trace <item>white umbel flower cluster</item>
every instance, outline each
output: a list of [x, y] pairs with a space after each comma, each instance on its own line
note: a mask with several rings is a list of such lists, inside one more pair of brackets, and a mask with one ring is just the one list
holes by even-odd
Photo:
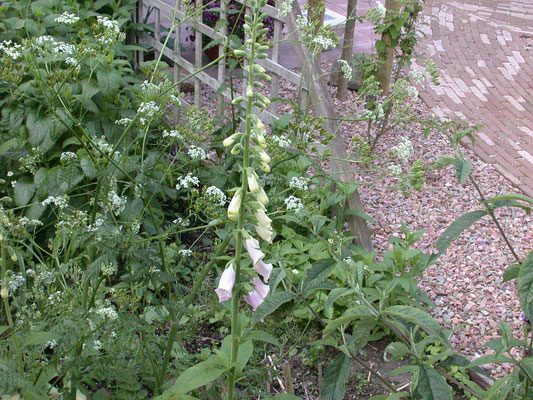
[[211, 186], [206, 189], [206, 190], [205, 194], [207, 198], [213, 201], [219, 205], [222, 206], [226, 203], [227, 199], [227, 198], [223, 191], [219, 188], [215, 186]]
[[184, 189], [188, 189], [193, 186], [198, 186], [200, 182], [198, 178], [194, 176], [192, 176], [192, 173], [189, 173], [185, 176], [179, 177], [178, 180], [178, 185], [177, 183], [176, 188], [177, 190]]
[[193, 145], [191, 145], [188, 151], [188, 155], [193, 159], [205, 160], [209, 158], [207, 152], [203, 149], [197, 146]]
[[78, 22], [80, 18], [73, 14], [66, 12], [63, 13], [55, 19], [56, 22], [61, 23], [67, 25], [72, 25]]
[[338, 61], [340, 68], [341, 71], [345, 79], [350, 80], [352, 77], [353, 72], [352, 69], [347, 61], [342, 59]]
[[398, 157], [404, 162], [407, 162], [414, 152], [414, 150], [413, 145], [410, 139], [404, 136], [403, 135], [400, 139], [400, 143], [395, 146], [391, 148], [391, 151], [395, 152]]
[[22, 46], [19, 44], [14, 43], [10, 40], [6, 41], [4, 41], [0, 42], [0, 51], [1, 51], [9, 57], [13, 59], [18, 59], [22, 54]]
[[278, 4], [278, 17], [283, 18], [285, 17], [291, 12], [292, 8], [292, 4], [294, 0], [285, 0]]
[[309, 179], [304, 177], [294, 177], [290, 179], [289, 185], [290, 187], [296, 189], [302, 190], [306, 190], [308, 189], [308, 185]]
[[150, 102], [142, 102], [137, 110], [137, 111], [141, 116], [139, 120], [142, 125], [145, 125], [148, 121], [149, 120], [156, 116], [159, 111], [160, 111], [160, 107], [153, 101], [148, 101]]
[[301, 200], [297, 197], [293, 196], [290, 196], [285, 199], [285, 202], [287, 210], [293, 210], [297, 213], [304, 208]]

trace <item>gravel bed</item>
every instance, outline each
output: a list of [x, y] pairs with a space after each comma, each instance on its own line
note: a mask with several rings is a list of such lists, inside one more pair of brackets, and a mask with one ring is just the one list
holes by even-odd
[[[452, 344], [464, 354], [471, 356], [487, 354], [492, 352], [483, 345], [489, 340], [498, 336], [498, 327], [501, 319], [510, 324], [517, 338], [522, 334], [522, 319], [515, 282], [502, 283], [502, 275], [505, 269], [514, 259], [490, 217], [485, 217], [456, 239], [437, 263], [426, 271], [420, 281], [420, 287], [425, 290], [436, 306], [431, 312], [436, 319], [449, 328], [465, 323], [469, 325], [458, 330], [451, 338]], [[465, 213], [482, 208], [473, 186], [467, 182], [461, 185], [456, 180], [453, 166], [427, 171], [425, 184], [420, 191], [412, 190], [406, 195], [398, 190], [398, 179], [386, 172], [391, 162], [398, 162], [389, 149], [397, 144], [401, 135], [410, 138], [414, 146], [414, 153], [410, 162], [420, 159], [426, 164], [431, 164], [442, 155], [450, 154], [451, 150], [446, 140], [441, 134], [433, 132], [425, 136], [420, 123], [413, 123], [399, 129], [393, 129], [381, 139], [374, 152], [377, 156], [369, 166], [354, 166], [354, 179], [361, 180], [360, 194], [365, 210], [374, 220], [370, 224], [375, 248], [380, 252], [392, 247], [387, 240], [392, 236], [401, 234], [400, 224], [405, 222], [411, 231], [422, 229], [427, 230], [418, 243], [418, 248], [428, 252], [435, 251], [433, 244], [451, 222]], [[533, 238], [533, 218], [522, 210], [505, 208], [497, 210], [497, 215], [517, 253], [523, 259], [532, 248]], [[470, 151], [465, 149], [465, 154], [474, 164], [472, 173], [486, 197], [502, 194], [521, 193], [490, 165], [483, 162]], [[346, 102], [334, 101], [338, 114], [344, 117], [353, 118], [361, 114], [362, 105], [356, 92], [349, 92]], [[365, 138], [366, 124], [359, 122], [344, 122], [341, 127], [348, 148], [353, 154], [356, 150], [352, 137]], [[296, 98], [296, 89], [293, 85], [283, 84], [280, 93], [284, 98]], [[414, 110], [421, 119], [431, 116], [428, 108], [420, 102], [415, 104]], [[206, 106], [212, 104], [212, 91], [206, 89], [202, 101]], [[508, 371], [510, 366], [499, 366], [491, 371], [498, 376]], [[280, 108], [290, 113], [290, 105], [284, 105]], [[325, 63], [322, 71], [329, 71], [330, 65]], [[335, 88], [331, 87], [331, 93], [335, 94]]]

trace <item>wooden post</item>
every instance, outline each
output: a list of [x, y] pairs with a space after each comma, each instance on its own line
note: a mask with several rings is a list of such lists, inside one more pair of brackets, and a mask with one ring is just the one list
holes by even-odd
[[[335, 134], [334, 138], [330, 143], [330, 148], [333, 158], [330, 162], [330, 171], [340, 180], [344, 182], [354, 182], [354, 175], [351, 171], [352, 165], [347, 161], [345, 161], [348, 157], [343, 137], [340, 130], [332, 100], [325, 81], [321, 73], [320, 64], [315, 58], [307, 68], [302, 68], [303, 72], [303, 78], [308, 86], [313, 104], [313, 108], [316, 110], [317, 114], [325, 117], [324, 124], [328, 131]], [[292, 10], [287, 17], [285, 21], [287, 25], [288, 31], [293, 33], [288, 39], [292, 44], [295, 51], [302, 66], [307, 62], [306, 57], [306, 52], [302, 45], [296, 22], [297, 17], [302, 14], [299, 4], [295, 0]], [[359, 216], [349, 215], [347, 219], [349, 227], [357, 242], [360, 246], [370, 251], [372, 250], [372, 243], [369, 229], [365, 220]], [[355, 191], [353, 195], [348, 198], [348, 205], [350, 209], [363, 211], [358, 191]]]
[[[349, 62], [351, 58], [353, 50], [353, 42], [354, 38], [356, 9], [357, 5], [357, 0], [348, 0], [347, 6], [346, 21], [343, 44], [341, 59], [347, 62]], [[339, 69], [337, 81], [337, 90], [336, 97], [340, 100], [344, 101], [346, 99], [349, 80], [345, 78], [343, 72]]]
[[[307, 17], [309, 22], [314, 25], [315, 29], [314, 30], [314, 34], [318, 33], [318, 30], [322, 27], [324, 23], [325, 9], [325, 4], [324, 0], [308, 0], [308, 4]], [[321, 49], [319, 48], [316, 53], [316, 57], [320, 64], [321, 58]]]
[[[394, 57], [395, 48], [390, 47], [391, 40], [388, 34], [383, 34], [382, 39], [386, 44], [386, 47], [380, 58], [379, 73], [379, 79], [382, 91], [382, 96], [387, 96], [389, 91], [391, 80]], [[385, 7], [387, 11], [386, 14], [387, 17], [400, 11], [401, 1], [399, 0], [386, 0]]]

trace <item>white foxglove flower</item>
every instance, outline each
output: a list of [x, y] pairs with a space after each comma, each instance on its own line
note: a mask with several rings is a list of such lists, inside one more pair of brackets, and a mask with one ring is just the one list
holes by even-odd
[[267, 216], [265, 212], [262, 208], [258, 208], [255, 212], [254, 214], [259, 224], [265, 227], [270, 228], [270, 227], [272, 220]]
[[262, 225], [257, 225], [256, 224], [255, 229], [257, 233], [261, 238], [269, 243], [272, 243], [272, 232], [269, 228], [265, 227]]
[[251, 192], [255, 193], [259, 192], [260, 187], [254, 175], [250, 170], [247, 174], [247, 177], [248, 187]]
[[242, 194], [241, 190], [238, 190], [233, 197], [229, 205], [228, 210], [228, 218], [232, 220], [236, 220], [238, 218], [239, 210], [241, 205], [242, 199]]
[[267, 204], [269, 200], [267, 195], [262, 187], [260, 187], [260, 189], [256, 194], [259, 201], [264, 205], [266, 205]]
[[232, 291], [235, 283], [236, 273], [233, 267], [233, 264], [230, 264], [223, 272], [219, 281], [218, 287], [215, 291], [219, 298], [219, 302], [223, 302], [226, 301], [232, 297]]

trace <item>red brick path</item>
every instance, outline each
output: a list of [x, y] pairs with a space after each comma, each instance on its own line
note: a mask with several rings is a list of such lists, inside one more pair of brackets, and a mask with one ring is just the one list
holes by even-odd
[[519, 189], [529, 196], [533, 196], [533, 52], [526, 50], [526, 36], [533, 37], [533, 0], [428, 0], [426, 4], [426, 19], [430, 24], [426, 30], [427, 38], [421, 41], [421, 49], [438, 64], [441, 76], [441, 85], [427, 87], [421, 93], [421, 97], [436, 114], [442, 117], [462, 118], [485, 126], [478, 135], [473, 150], [484, 161], [492, 164]]

